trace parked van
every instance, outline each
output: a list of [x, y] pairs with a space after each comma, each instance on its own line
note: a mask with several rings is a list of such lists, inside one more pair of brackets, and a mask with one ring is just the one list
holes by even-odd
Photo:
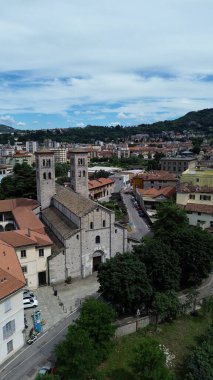
[[37, 299], [28, 298], [24, 298], [23, 301], [24, 309], [30, 308], [38, 306], [38, 302]]

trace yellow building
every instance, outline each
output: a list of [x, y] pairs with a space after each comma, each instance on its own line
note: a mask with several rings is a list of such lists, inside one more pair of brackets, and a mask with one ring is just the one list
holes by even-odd
[[190, 183], [195, 186], [203, 187], [204, 186], [213, 187], [213, 169], [211, 168], [196, 168], [192, 169], [188, 169], [181, 174], [180, 181], [182, 183]]

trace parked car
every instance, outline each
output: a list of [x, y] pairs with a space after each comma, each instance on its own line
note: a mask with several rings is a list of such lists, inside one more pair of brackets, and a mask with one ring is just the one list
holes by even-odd
[[35, 307], [39, 306], [38, 305], [38, 303], [37, 299], [34, 299], [30, 297], [26, 298], [23, 298], [23, 301], [24, 309]]
[[30, 298], [34, 299], [35, 300], [37, 299], [36, 295], [30, 290], [28, 289], [24, 289], [23, 292], [23, 299]]
[[138, 213], [140, 217], [144, 217], [144, 212], [140, 211]]

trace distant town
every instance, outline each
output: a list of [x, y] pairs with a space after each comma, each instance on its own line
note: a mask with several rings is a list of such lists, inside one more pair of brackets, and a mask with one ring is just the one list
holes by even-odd
[[[0, 138], [0, 253], [0, 332], [1, 336], [0, 363], [3, 368], [27, 343], [31, 344], [38, 337], [32, 334], [26, 341], [26, 334], [30, 328], [41, 335], [63, 320], [77, 310], [79, 299], [96, 294], [101, 289], [106, 300], [111, 302], [121, 317], [137, 316], [136, 332], [141, 315], [150, 317], [149, 310], [161, 321], [174, 318], [155, 310], [159, 293], [171, 291], [179, 292], [191, 288], [198, 290], [197, 302], [213, 295], [207, 282], [205, 295], [198, 289], [203, 281], [211, 281], [212, 251], [208, 249], [209, 256], [205, 255], [205, 263], [193, 258], [182, 258], [181, 248], [188, 238], [191, 243], [204, 241], [203, 248], [212, 247], [213, 219], [213, 126], [209, 120], [213, 110], [203, 110], [176, 121], [177, 129], [169, 122], [157, 123], [153, 126], [124, 127], [99, 127], [89, 126], [84, 129], [33, 131], [18, 131], [2, 126]], [[144, 293], [127, 303], [113, 293], [113, 281], [110, 295], [105, 280], [116, 266], [122, 267], [122, 262], [115, 264], [120, 255], [130, 261], [133, 254], [146, 266], [147, 284], [142, 286]], [[170, 277], [177, 278], [176, 284], [167, 279], [156, 285], [156, 280], [152, 274], [144, 247], [147, 243], [147, 252], [154, 252], [159, 241], [170, 246], [166, 251], [177, 249], [177, 262], [172, 258], [166, 271], [171, 274], [173, 262], [178, 270]], [[72, 292], [77, 281], [85, 281], [93, 279], [81, 295], [70, 293], [69, 298], [64, 291], [64, 286]], [[117, 327], [117, 336], [128, 334], [127, 329]], [[177, 302], [185, 304], [186, 300], [178, 293]], [[5, 373], [4, 379], [15, 379], [15, 375]], [[107, 273], [107, 264], [114, 261], [114, 266]], [[191, 261], [197, 261], [198, 267], [191, 268]], [[181, 225], [180, 236], [184, 235], [182, 241], [177, 233]], [[175, 319], [180, 314], [176, 308]], [[50, 319], [51, 307], [54, 317]], [[193, 237], [191, 231], [197, 231]], [[164, 248], [159, 246], [159, 253]], [[51, 303], [46, 307], [49, 298]], [[182, 231], [187, 231], [186, 237]]]

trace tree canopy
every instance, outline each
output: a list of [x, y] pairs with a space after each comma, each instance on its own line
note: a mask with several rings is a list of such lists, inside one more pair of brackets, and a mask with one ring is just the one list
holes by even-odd
[[3, 178], [0, 185], [0, 193], [1, 199], [22, 197], [37, 199], [36, 186], [36, 173], [34, 168], [25, 163], [22, 164], [16, 164], [13, 169], [14, 173], [13, 175], [10, 175]]
[[122, 254], [119, 254], [102, 264], [99, 268], [98, 273], [98, 278], [100, 285], [100, 290], [103, 294], [104, 297], [115, 305], [119, 305], [126, 310], [135, 311], [150, 299], [152, 291], [147, 275], [145, 265], [134, 255], [130, 253], [126, 253]]
[[145, 264], [146, 269], [148, 277], [150, 281], [152, 287], [155, 291], [178, 290], [179, 288], [181, 271], [179, 263], [179, 258], [176, 252], [171, 249], [170, 245], [164, 243], [158, 238], [146, 238], [143, 243], [139, 245], [134, 248], [134, 252], [141, 262]]

